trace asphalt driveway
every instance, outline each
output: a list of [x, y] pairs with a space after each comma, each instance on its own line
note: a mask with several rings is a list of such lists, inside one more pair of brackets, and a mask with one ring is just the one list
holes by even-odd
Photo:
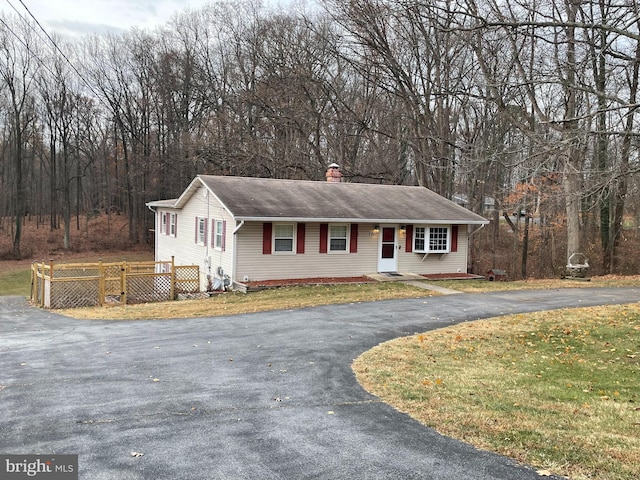
[[618, 288], [496, 293], [332, 306], [234, 316], [163, 321], [118, 322], [75, 320], [29, 307], [18, 297], [0, 297], [0, 454], [79, 454], [80, 478], [85, 479], [405, 479], [540, 479], [532, 468], [441, 436], [377, 400], [359, 386], [349, 366], [352, 360], [372, 346], [392, 338], [497, 315], [565, 307], [639, 302], [640, 288]]

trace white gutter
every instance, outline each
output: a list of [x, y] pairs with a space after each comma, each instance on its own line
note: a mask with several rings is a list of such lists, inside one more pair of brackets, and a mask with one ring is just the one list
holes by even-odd
[[242, 220], [236, 227], [233, 232], [233, 235], [235, 235], [245, 223], [245, 220]]
[[334, 217], [320, 218], [284, 217], [236, 217], [237, 220], [245, 221], [268, 222], [299, 222], [336, 223], [368, 223], [391, 224], [421, 224], [444, 225], [485, 225], [491, 222], [487, 220], [475, 220], [471, 221], [467, 220], [439, 220], [417, 219], [375, 219], [353, 218], [338, 218]]
[[476, 229], [471, 232], [469, 232], [467, 236], [468, 238], [470, 237], [477, 232], [484, 228], [487, 223], [482, 223], [484, 224], [480, 224], [480, 227]]

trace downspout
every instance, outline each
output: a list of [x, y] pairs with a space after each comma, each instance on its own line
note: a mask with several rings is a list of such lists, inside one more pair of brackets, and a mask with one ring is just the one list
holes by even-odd
[[[469, 271], [469, 256], [471, 252], [470, 253], [469, 243], [468, 241], [470, 237], [484, 228], [486, 224], [480, 224], [479, 228], [477, 228], [471, 232], [468, 232], [467, 237], [467, 260], [466, 258], [465, 263], [467, 266], [467, 271]], [[466, 226], [469, 227], [469, 226], [470, 225]], [[470, 269], [473, 270], [473, 269], [474, 268]]]
[[485, 224], [480, 224], [479, 228], [476, 229], [471, 232], [468, 233], [467, 237], [469, 238], [474, 234], [482, 229], [487, 225]]
[[149, 205], [147, 205], [148, 209], [154, 213], [154, 225], [155, 229], [154, 234], [154, 259], [157, 263], [158, 259], [157, 257], [158, 247], [158, 233], [159, 229], [158, 222], [158, 211]]
[[238, 250], [237, 245], [237, 234], [240, 229], [244, 226], [246, 220], [242, 220], [236, 227], [233, 231], [233, 243], [232, 262], [231, 283], [232, 287], [235, 281], [236, 281], [237, 263], [238, 258], [237, 254]]

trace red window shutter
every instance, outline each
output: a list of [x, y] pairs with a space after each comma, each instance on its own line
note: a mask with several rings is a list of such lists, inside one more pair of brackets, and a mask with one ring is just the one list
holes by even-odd
[[174, 216], [174, 236], [177, 237], [177, 228], [178, 218], [178, 214], [173, 214]]
[[204, 221], [204, 244], [207, 245], [207, 243], [208, 237], [207, 239], [208, 233], [208, 219], [205, 218]]
[[266, 222], [263, 225], [263, 244], [262, 253], [266, 255], [271, 254], [272, 240], [272, 223]]
[[320, 226], [319, 252], [320, 253], [327, 253], [328, 247], [328, 224], [324, 223], [323, 222]]
[[165, 224], [161, 226], [161, 229], [164, 231], [160, 232], [164, 235], [168, 235], [169, 233], [169, 213], [165, 213], [164, 215], [163, 213], [163, 224]]
[[451, 230], [451, 252], [457, 252], [458, 246], [458, 225], [452, 225]]
[[405, 234], [406, 235], [405, 242], [405, 251], [410, 254], [413, 250], [413, 225], [406, 225], [406, 229]]
[[350, 233], [350, 253], [357, 253], [358, 243], [358, 224], [351, 224]]
[[221, 245], [222, 251], [225, 251], [226, 241], [226, 220], [223, 220], [222, 223], [222, 243]]
[[305, 254], [305, 243], [306, 223], [297, 223], [297, 239], [296, 254]]
[[199, 225], [199, 218], [197, 217], [195, 217], [195, 242], [197, 245], [198, 241]]

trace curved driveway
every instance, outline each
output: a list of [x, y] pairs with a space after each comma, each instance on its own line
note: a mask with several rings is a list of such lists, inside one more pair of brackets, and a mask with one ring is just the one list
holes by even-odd
[[456, 479], [540, 479], [533, 469], [440, 435], [377, 400], [358, 386], [349, 363], [366, 349], [392, 338], [447, 326], [460, 322], [504, 314], [557, 308], [635, 302], [640, 299], [640, 288], [535, 291], [451, 296], [320, 307], [234, 316], [165, 321], [116, 322], [75, 320], [27, 307], [20, 298], [0, 296], [0, 453], [79, 454], [80, 478], [89, 480], [164, 479]]

